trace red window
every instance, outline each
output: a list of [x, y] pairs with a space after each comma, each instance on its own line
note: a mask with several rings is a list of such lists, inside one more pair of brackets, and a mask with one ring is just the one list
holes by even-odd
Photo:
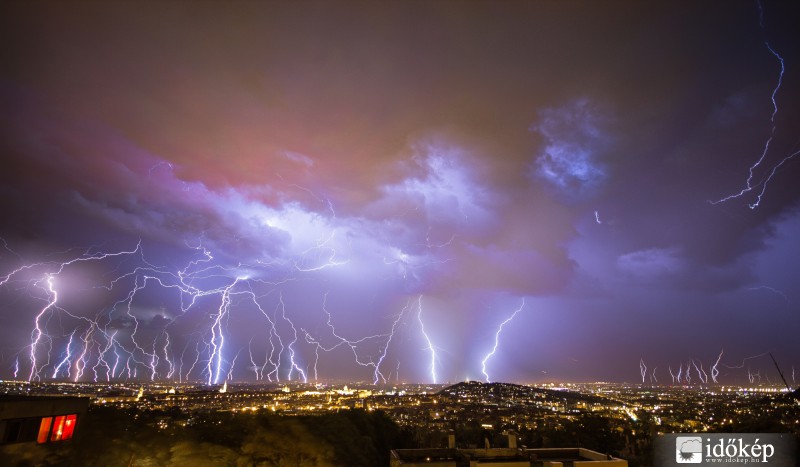
[[61, 415], [53, 417], [42, 417], [40, 424], [37, 439], [37, 443], [42, 444], [49, 441], [54, 442], [72, 439], [77, 421], [77, 414], [69, 414], [67, 415]]
[[50, 441], [61, 441], [64, 428], [64, 423], [67, 416], [56, 416], [51, 435]]
[[50, 428], [52, 423], [52, 417], [45, 417], [41, 419], [37, 440], [37, 443], [41, 444], [47, 442], [48, 436], [50, 432]]
[[76, 414], [71, 414], [66, 416], [61, 440], [67, 440], [72, 438], [76, 421]]

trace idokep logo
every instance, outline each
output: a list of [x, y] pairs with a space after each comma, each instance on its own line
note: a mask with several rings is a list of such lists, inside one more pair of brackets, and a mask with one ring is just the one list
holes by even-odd
[[749, 465], [754, 464], [777, 467], [796, 467], [800, 465], [796, 456], [797, 451], [794, 436], [789, 433], [709, 433], [673, 433], [659, 434], [655, 440], [654, 465], [660, 467], [666, 467], [684, 464], [696, 464], [702, 466], [721, 464]]
[[702, 463], [703, 459], [702, 452], [702, 438], [697, 436], [678, 436], [675, 441], [676, 447], [676, 463]]
[[744, 460], [748, 462], [758, 462], [767, 463], [771, 457], [775, 454], [775, 448], [773, 444], [767, 443], [761, 443], [758, 438], [751, 443], [744, 442], [742, 438], [727, 437], [717, 439], [712, 444], [712, 439], [708, 438], [708, 443], [706, 447], [706, 457], [710, 459], [725, 459], [728, 463], [731, 459], [738, 460]]

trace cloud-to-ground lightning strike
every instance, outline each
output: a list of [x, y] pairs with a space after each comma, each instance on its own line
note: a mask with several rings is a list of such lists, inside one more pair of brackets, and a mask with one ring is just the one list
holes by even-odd
[[[239, 279], [237, 278], [235, 282], [229, 287], [225, 287], [222, 294], [218, 311], [214, 317], [214, 322], [211, 328], [211, 337], [210, 344], [213, 350], [207, 364], [208, 379], [207, 381], [209, 385], [218, 383], [222, 365], [222, 352], [224, 344], [224, 336], [222, 326], [222, 321], [229, 311], [230, 301], [230, 288], [234, 286]], [[214, 362], [216, 359], [216, 371], [214, 371]]]
[[[743, 368], [746, 362], [751, 359], [766, 355], [765, 353], [745, 358], [739, 366], [729, 366], [722, 363], [722, 358], [724, 354], [724, 349], [722, 349], [715, 360], [709, 365], [710, 371], [706, 372], [702, 361], [698, 359], [693, 358], [689, 360], [684, 368], [683, 363], [679, 363], [675, 372], [670, 364], [668, 370], [673, 384], [691, 384], [692, 380], [692, 368], [697, 375], [697, 379], [703, 384], [709, 384], [709, 380], [715, 384], [719, 384], [720, 365], [730, 368]], [[642, 359], [640, 361], [640, 369], [643, 379], [644, 379], [647, 370]], [[657, 382], [654, 367], [650, 377], [651, 382]]]
[[[37, 366], [36, 351], [41, 339], [44, 334], [40, 326], [44, 315], [46, 314], [48, 310], [55, 306], [58, 300], [58, 294], [53, 287], [53, 276], [48, 274], [45, 279], [51, 299], [47, 304], [34, 318], [34, 329], [32, 332], [32, 336], [29, 355], [31, 363], [31, 367], [28, 380], [33, 382], [34, 378], [39, 378], [39, 373]], [[49, 351], [48, 353], [48, 363], [49, 361]]]
[[[410, 300], [394, 320], [388, 333], [366, 336], [356, 340], [349, 340], [338, 334], [332, 322], [332, 315], [327, 309], [327, 300], [328, 294], [326, 293], [323, 299], [322, 309], [327, 318], [326, 323], [332, 336], [339, 341], [329, 347], [325, 347], [320, 341], [304, 329], [301, 329], [305, 335], [306, 342], [314, 347], [315, 355], [313, 366], [314, 379], [318, 381], [318, 373], [319, 351], [330, 352], [342, 346], [348, 347], [352, 352], [356, 365], [373, 368], [373, 384], [377, 384], [381, 380], [386, 383], [387, 379], [380, 371], [380, 367], [387, 355], [389, 346], [400, 323], [406, 312], [410, 307]], [[378, 341], [385, 339], [385, 343], [378, 347], [378, 358], [366, 357], [359, 352], [359, 347]]]
[[293, 371], [297, 370], [304, 382], [307, 382], [306, 374], [299, 366], [295, 360], [296, 356], [293, 346], [297, 340], [297, 331], [293, 323], [286, 317], [285, 306], [282, 295], [278, 297], [281, 311], [281, 318], [287, 322], [288, 322], [292, 330], [292, 339], [287, 346], [289, 353], [289, 358], [290, 362], [288, 375], [287, 377], [290, 382], [291, 380]]
[[[714, 361], [709, 364], [709, 372], [706, 372], [702, 360], [694, 358], [688, 360], [685, 366], [681, 361], [677, 366], [677, 371], [673, 369], [671, 365], [667, 368], [673, 384], [691, 384], [693, 380], [692, 376], [692, 372], [694, 372], [698, 381], [702, 384], [720, 384], [719, 377], [721, 373], [720, 366], [730, 369], [741, 369], [747, 367], [747, 379], [752, 382], [759, 376], [751, 372], [747, 363], [750, 360], [768, 355], [768, 352], [746, 357], [742, 361], [740, 365], [727, 365], [721, 362], [724, 354], [724, 349], [721, 350]], [[647, 373], [647, 368], [642, 358], [640, 360], [640, 370], [644, 383]], [[655, 367], [650, 374], [650, 382], [657, 382], [655, 375]]]
[[499, 325], [494, 337], [494, 345], [492, 349], [484, 358], [481, 363], [482, 365], [482, 374], [484, 375], [486, 383], [491, 382], [487, 369], [487, 363], [490, 358], [494, 355], [498, 347], [499, 343], [499, 337], [501, 333], [504, 326], [508, 323], [524, 308], [525, 302], [524, 298], [523, 298], [519, 307], [506, 319]]
[[754, 373], [753, 374], [748, 366], [748, 377], [751, 384], [760, 384], [762, 379], [761, 375], [760, 374], [760, 370], [759, 370]]
[[718, 367], [720, 363], [724, 350], [725, 349], [722, 349], [718, 356], [718, 357], [715, 362], [711, 367], [711, 376], [712, 380], [714, 383], [718, 383], [717, 378], [720, 372], [719, 373]]
[[[313, 363], [314, 379], [319, 378], [318, 368], [319, 354], [341, 347], [349, 348], [357, 365], [372, 368], [373, 383], [388, 382], [381, 370], [396, 332], [411, 307], [411, 299], [393, 320], [389, 331], [353, 340], [342, 337], [333, 326], [331, 315], [323, 303], [327, 326], [337, 342], [327, 348], [289, 318], [280, 286], [293, 279], [292, 272], [307, 274], [339, 264], [331, 261], [319, 268], [319, 261], [314, 268], [291, 267], [277, 267], [277, 273], [285, 276], [276, 282], [264, 281], [259, 275], [275, 275], [268, 265], [223, 267], [215, 264], [211, 252], [201, 246], [188, 247], [199, 254], [181, 269], [173, 270], [154, 265], [145, 259], [141, 242], [134, 249], [101, 254], [90, 249], [72, 259], [23, 265], [0, 277], [0, 288], [12, 283], [30, 284], [33, 298], [43, 302], [34, 315], [30, 341], [25, 350], [29, 360], [28, 381], [40, 380], [44, 377], [100, 380], [133, 379], [144, 373], [150, 379], [200, 380], [211, 386], [232, 378], [235, 359], [228, 360], [228, 328], [233, 308], [247, 304], [267, 320], [261, 337], [253, 335], [248, 346], [251, 366], [256, 380], [280, 381], [282, 376], [291, 381], [296, 373], [303, 382], [307, 381], [306, 371], [299, 362], [305, 360], [297, 347], [299, 330], [305, 334], [305, 341], [313, 346], [315, 359]], [[60, 280], [79, 264], [93, 262], [103, 264], [108, 265], [115, 274], [93, 288], [117, 295], [112, 305], [91, 318], [74, 314], [60, 304], [60, 289], [66, 282]], [[164, 324], [156, 331], [144, 326], [137, 301], [152, 287], [174, 292], [179, 304], [178, 313], [158, 312]], [[207, 307], [209, 299], [216, 300], [213, 312], [207, 313], [207, 326], [192, 334], [179, 344], [173, 342], [169, 330], [178, 320], [197, 312], [202, 303]], [[275, 291], [275, 312], [267, 312], [262, 304]], [[66, 330], [54, 331], [57, 323], [62, 323], [67, 319], [80, 323]], [[265, 353], [262, 364], [257, 362], [254, 343]], [[421, 328], [431, 352], [435, 350], [423, 326]], [[18, 355], [14, 367], [15, 378], [19, 373], [21, 365]], [[61, 348], [58, 359], [51, 363], [51, 352]], [[418, 320], [422, 326], [420, 294]], [[175, 344], [183, 346], [182, 352], [172, 349]], [[436, 379], [434, 356], [431, 375]]]
[[640, 357], [640, 366], [639, 364], [642, 381], [642, 383], [644, 383], [646, 379], [647, 373], [647, 367], [644, 362], [642, 357], [641, 359]]
[[[752, 191], [760, 186], [761, 189], [756, 196], [756, 200], [748, 204], [749, 209], [754, 209], [758, 207], [766, 191], [767, 186], [777, 172], [780, 167], [800, 153], [800, 151], [794, 152], [786, 156], [767, 170], [767, 175], [754, 184], [755, 172], [762, 164], [765, 160], [769, 152], [770, 145], [774, 139], [777, 126], [776, 127], [775, 119], [778, 112], [778, 106], [776, 97], [782, 85], [785, 72], [785, 62], [783, 57], [772, 47], [768, 41], [763, 42], [767, 50], [773, 55], [780, 65], [780, 70], [776, 86], [772, 89], [771, 100], [773, 108], [770, 120], [771, 124], [771, 129], [770, 134], [765, 143], [760, 156], [749, 168], [749, 174], [745, 182], [745, 186], [739, 192], [726, 196], [715, 201], [709, 200], [709, 203], [714, 205], [728, 201], [735, 198], [739, 198]], [[760, 17], [759, 25], [764, 29], [763, 18], [764, 11], [761, 2], [758, 2]]]
[[52, 378], [54, 379], [57, 378], [59, 372], [62, 366], [67, 364], [66, 369], [66, 373], [67, 377], [71, 376], [69, 363], [70, 361], [72, 344], [74, 335], [77, 330], [73, 330], [66, 345], [65, 356], [57, 366], [55, 367]]
[[[697, 370], [697, 372], [701, 381], [703, 381], [705, 372], [700, 370], [696, 365], [696, 363], [693, 359], [687, 362], [685, 369], [683, 366], [683, 362], [679, 362], [676, 372], [672, 370], [671, 366], [669, 367], [669, 371], [672, 378], [672, 382], [678, 384], [691, 384], [692, 379], [691, 376], [691, 370], [693, 365]], [[656, 372], [654, 368], [653, 373]], [[702, 369], [702, 362], [701, 367]]]
[[437, 384], [436, 363], [436, 352], [431, 340], [427, 333], [426, 333], [422, 319], [422, 295], [420, 295], [418, 299], [418, 309], [417, 318], [420, 325], [420, 330], [422, 334], [428, 345], [426, 349], [430, 352], [431, 357], [430, 362], [430, 371], [432, 383]]
[[706, 384], [708, 381], [708, 376], [704, 369], [703, 370], [702, 362], [700, 362], [700, 366], [698, 368], [698, 366], [694, 359], [692, 359], [691, 362], [692, 365], [695, 369], [698, 375], [698, 377], [701, 383]]
[[[402, 319], [405, 313], [411, 307], [411, 301], [409, 301], [397, 317], [393, 323], [389, 335], [378, 360], [375, 365], [373, 384], [378, 384], [379, 377], [385, 384], [391, 375], [391, 371], [388, 377], [384, 377], [380, 370], [380, 367], [387, 355], [389, 347], [398, 325]], [[399, 370], [399, 362], [398, 360], [398, 372]]]

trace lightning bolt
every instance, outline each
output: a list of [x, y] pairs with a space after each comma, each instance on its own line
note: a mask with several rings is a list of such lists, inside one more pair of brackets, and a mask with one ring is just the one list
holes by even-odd
[[235, 355], [233, 360], [232, 361], [228, 372], [226, 377], [226, 381], [233, 380], [232, 375], [235, 364], [242, 349], [240, 349], [240, 351]]
[[394, 321], [385, 345], [384, 344], [383, 350], [375, 366], [374, 372], [373, 376], [374, 376], [373, 384], [378, 384], [379, 377], [386, 384], [387, 379], [380, 371], [380, 366], [386, 357], [390, 343], [395, 333], [396, 328], [402, 319], [406, 311], [410, 309], [411, 302], [409, 301]]
[[[754, 184], [755, 171], [765, 160], [769, 151], [770, 145], [774, 138], [776, 129], [775, 119], [778, 112], [778, 106], [776, 97], [781, 87], [785, 71], [785, 62], [783, 57], [772, 47], [768, 41], [764, 41], [765, 46], [778, 62], [780, 66], [780, 70], [777, 83], [772, 92], [771, 99], [773, 110], [770, 120], [772, 125], [770, 135], [764, 145], [761, 155], [749, 169], [749, 174], [745, 182], [745, 186], [737, 193], [732, 194], [715, 201], [708, 201], [713, 205], [725, 202], [742, 196], [761, 185], [761, 190], [757, 195], [755, 201], [748, 204], [749, 209], [754, 209], [758, 207], [765, 193], [767, 186], [780, 167], [800, 153], [799, 150], [785, 157], [768, 171], [768, 175], [760, 181]], [[758, 4], [760, 15], [760, 26], [764, 31], [763, 18], [763, 6], [759, 0]]]
[[747, 357], [745, 357], [740, 365], [731, 366], [723, 364], [724, 367], [731, 369], [741, 369], [745, 367], [747, 361], [768, 355], [769, 352], [764, 352], [759, 354]]
[[282, 295], [279, 298], [281, 313], [281, 317], [288, 322], [293, 332], [292, 338], [291, 342], [287, 345], [287, 349], [289, 350], [290, 366], [287, 378], [291, 381], [293, 371], [296, 370], [301, 376], [304, 383], [307, 382], [306, 374], [297, 364], [295, 361], [295, 352], [292, 345], [297, 342], [297, 331], [293, 323], [286, 317], [285, 310], [285, 306]]
[[[264, 378], [264, 372], [268, 364], [272, 366], [271, 371], [267, 373], [267, 379], [271, 382], [274, 374], [276, 382], [280, 379], [279, 371], [280, 363], [280, 357], [284, 349], [282, 340], [276, 329], [276, 321], [266, 312], [258, 301], [256, 295], [250, 292], [251, 298], [257, 309], [266, 319], [269, 326], [268, 336], [268, 341], [270, 348], [265, 357], [264, 364], [259, 368], [255, 368], [256, 376], [256, 380]], [[280, 346], [280, 350], [276, 350], [275, 339]], [[255, 366], [255, 362], [251, 354], [251, 360]], [[275, 355], [277, 351], [277, 360]]]
[[[137, 338], [139, 322], [132, 310], [133, 302], [138, 292], [144, 289], [150, 281], [163, 287], [178, 289], [181, 297], [181, 310], [186, 313], [194, 304], [198, 297], [214, 294], [221, 295], [222, 304], [211, 329], [212, 335], [210, 343], [211, 353], [210, 364], [216, 362], [215, 374], [218, 379], [222, 360], [222, 347], [224, 343], [222, 332], [222, 322], [229, 310], [231, 290], [241, 278], [226, 286], [203, 290], [195, 287], [188, 282], [212, 277], [212, 272], [223, 270], [204, 266], [214, 258], [205, 249], [202, 259], [193, 261], [184, 269], [174, 273], [155, 267], [144, 259], [140, 243], [132, 250], [125, 250], [113, 253], [98, 253], [89, 249], [80, 256], [67, 261], [29, 264], [18, 268], [0, 278], [0, 286], [6, 284], [16, 276], [31, 273], [39, 269], [48, 269], [34, 285], [45, 292], [46, 303], [34, 317], [29, 350], [30, 369], [29, 380], [41, 380], [41, 372], [50, 362], [49, 349], [45, 357], [39, 358], [43, 347], [52, 347], [52, 339], [45, 329], [50, 317], [58, 313], [87, 322], [88, 327], [81, 337], [83, 348], [75, 363], [76, 381], [81, 378], [91, 358], [97, 358], [92, 370], [97, 381], [99, 368], [106, 368], [106, 379], [114, 377], [120, 361], [116, 338], [116, 331], [110, 334], [95, 321], [74, 315], [58, 305], [59, 297], [55, 279], [69, 267], [78, 263], [103, 260], [118, 257], [137, 255], [142, 261], [143, 265], [114, 279], [104, 288], [110, 291], [127, 278], [133, 278], [132, 287], [125, 297], [112, 306], [109, 312], [109, 322], [115, 310], [122, 308], [133, 324], [132, 331], [128, 337], [133, 347], [128, 352], [126, 366], [128, 377], [134, 377], [138, 373], [134, 365], [144, 365], [150, 368], [150, 379], [156, 379], [161, 354], [168, 365], [167, 376], [171, 377], [176, 369], [169, 355], [170, 339], [165, 327], [152, 343], [152, 351], [146, 350]], [[76, 328], [71, 335], [66, 357], [54, 369], [53, 374], [56, 378], [63, 367], [70, 368]], [[112, 367], [107, 360], [107, 353], [113, 350], [116, 359]], [[157, 348], [159, 339], [163, 341], [163, 347]], [[8, 249], [4, 239], [2, 244]], [[134, 352], [138, 353], [143, 359], [139, 358]], [[183, 299], [190, 297], [188, 302]]]
[[[51, 299], [43, 309], [38, 313], [34, 319], [34, 329], [32, 333], [32, 342], [30, 346], [30, 354], [31, 368], [28, 380], [33, 382], [34, 378], [39, 379], [39, 372], [40, 370], [37, 365], [36, 352], [44, 333], [40, 327], [41, 321], [47, 312], [56, 305], [58, 299], [58, 295], [53, 286], [53, 275], [47, 275], [45, 280], [47, 284], [47, 290], [49, 291]], [[48, 355], [48, 363], [49, 361], [49, 353]]]
[[106, 367], [106, 381], [110, 381], [112, 376], [115, 374], [117, 366], [119, 362], [119, 354], [115, 351], [114, 353], [116, 357], [113, 367], [105, 360], [105, 355], [110, 351], [114, 344], [114, 340], [117, 331], [115, 331], [109, 336], [104, 330], [103, 333], [106, 339], [106, 346], [100, 351], [97, 362], [92, 368], [95, 376], [94, 380], [97, 381], [99, 377], [97, 371], [98, 367]]
[[772, 287], [766, 286], [760, 286], [756, 287], [751, 287], [746, 289], [751, 291], [762, 290], [767, 290], [774, 293], [775, 294], [781, 296], [788, 305], [789, 301], [789, 300], [787, 296], [781, 291]]
[[259, 370], [263, 368], [262, 366], [258, 365], [255, 361], [252, 350], [252, 342], [254, 337], [251, 338], [248, 344], [248, 350], [251, 364], [250, 368], [254, 370], [255, 376], [255, 380], [258, 381], [263, 379], [263, 370], [260, 374]]
[[[769, 354], [768, 352], [746, 357], [742, 361], [740, 365], [728, 365], [721, 362], [724, 354], [724, 349], [721, 349], [715, 360], [710, 365], [709, 372], [706, 372], [702, 360], [693, 358], [687, 361], [685, 369], [682, 362], [679, 362], [676, 373], [669, 365], [668, 370], [673, 383], [678, 383], [691, 384], [693, 370], [701, 384], [708, 384], [710, 380], [713, 384], [719, 384], [720, 367], [735, 369], [739, 369], [744, 368], [749, 360], [755, 359]], [[647, 370], [643, 360], [640, 360], [640, 370], [644, 379]], [[657, 382], [655, 367], [651, 373], [650, 380]], [[755, 378], [751, 372], [747, 378], [751, 379]]]
[[[193, 370], [195, 366], [199, 363], [200, 354], [200, 350], [199, 349], [200, 344], [198, 341], [195, 346], [195, 360], [194, 360], [186, 374], [185, 379], [189, 381], [189, 376]], [[126, 367], [128, 367], [128, 373], [130, 376], [130, 368], [129, 368], [127, 363], [126, 362]], [[130, 360], [129, 358], [128, 361]]]
[[494, 346], [490, 352], [486, 355], [482, 361], [482, 372], [485, 378], [485, 380], [488, 384], [490, 382], [490, 378], [487, 371], [487, 363], [490, 358], [494, 355], [499, 345], [499, 337], [501, 333], [504, 326], [508, 323], [524, 308], [525, 302], [524, 298], [523, 298], [519, 307], [505, 320], [500, 324], [495, 334]]
[[[315, 352], [315, 358], [313, 366], [315, 381], [317, 378], [317, 369], [319, 358], [319, 351], [330, 352], [342, 346], [349, 348], [353, 355], [355, 364], [364, 367], [368, 367], [373, 369], [373, 384], [377, 384], [381, 380], [385, 383], [386, 379], [380, 370], [380, 367], [388, 353], [388, 349], [398, 326], [406, 313], [410, 308], [410, 300], [395, 319], [388, 333], [371, 335], [357, 340], [350, 340], [338, 334], [332, 322], [332, 316], [327, 307], [328, 292], [323, 297], [322, 309], [327, 318], [326, 323], [332, 335], [338, 342], [329, 347], [325, 347], [320, 341], [316, 339], [307, 331], [303, 330], [306, 342], [314, 346]], [[365, 361], [358, 351], [359, 346], [370, 342], [383, 340], [381, 339], [387, 339], [379, 350], [380, 353], [376, 361], [371, 358]]]
[[717, 378], [719, 374], [718, 366], [720, 363], [724, 350], [725, 349], [722, 349], [718, 356], [718, 357], [714, 364], [711, 368], [711, 376], [712, 380], [714, 383], [718, 383]]
[[[424, 325], [422, 297], [408, 299], [402, 310], [392, 317], [387, 331], [355, 339], [346, 337], [334, 327], [333, 318], [323, 301], [327, 330], [335, 341], [327, 346], [293, 322], [284, 302], [281, 286], [295, 277], [346, 264], [333, 247], [335, 232], [325, 236], [313, 247], [285, 261], [257, 261], [253, 264], [222, 265], [203, 244], [185, 244], [191, 257], [177, 267], [158, 266], [149, 261], [140, 241], [134, 247], [105, 252], [96, 247], [80, 250], [76, 248], [52, 254], [48, 261], [14, 265], [0, 276], [0, 288], [21, 282], [26, 283], [31, 297], [40, 301], [32, 313], [30, 343], [17, 353], [13, 368], [15, 378], [21, 371], [32, 381], [48, 378], [69, 378], [73, 380], [134, 380], [138, 378], [197, 381], [212, 385], [233, 377], [236, 359], [226, 359], [240, 331], [227, 326], [245, 301], [243, 309], [265, 318], [267, 326], [253, 330], [248, 350], [255, 380], [280, 381], [281, 377], [306, 379], [310, 368], [303, 366], [313, 358], [313, 377], [318, 380], [320, 354], [338, 349], [349, 349], [356, 365], [370, 369], [374, 385], [389, 380], [385, 368], [398, 341], [396, 333], [414, 311], [431, 356], [430, 371], [432, 381], [438, 381], [436, 348]], [[92, 315], [73, 313], [63, 301], [69, 299], [66, 279], [84, 263], [104, 274], [89, 290], [103, 295], [108, 305]], [[168, 291], [175, 306], [168, 314], [163, 306], [157, 311], [145, 306], [154, 291]], [[194, 312], [197, 329], [190, 334], [177, 336], [173, 331], [183, 317]], [[431, 242], [430, 228], [426, 242], [427, 248], [443, 248], [455, 241], [455, 235], [443, 243]], [[154, 311], [162, 324], [156, 329], [143, 317]], [[269, 309], [263, 300], [274, 291], [275, 309]], [[22, 260], [1, 237], [0, 246]], [[266, 351], [262, 365], [256, 354]], [[399, 361], [394, 378], [399, 379]], [[277, 277], [273, 283], [264, 277]], [[297, 343], [302, 334], [306, 342]]]
[[702, 366], [702, 362], [700, 362], [700, 367], [698, 367], [694, 359], [693, 360], [692, 358], [691, 363], [694, 367], [697, 373], [701, 383], [706, 384], [708, 379], [708, 377]]
[[164, 345], [162, 350], [163, 352], [165, 361], [168, 363], [168, 369], [166, 377], [168, 379], [172, 379], [176, 369], [174, 362], [170, 358], [169, 353], [170, 343], [169, 334], [165, 328], [162, 332], [162, 334], [164, 337]]
[[65, 353], [66, 354], [64, 358], [56, 367], [53, 373], [52, 378], [56, 378], [61, 368], [66, 364], [67, 371], [66, 371], [68, 378], [70, 375], [70, 369], [69, 371], [70, 366], [69, 361], [71, 354], [71, 349], [74, 336], [76, 330], [73, 330], [69, 337], [68, 344], [67, 342]]
[[431, 377], [433, 384], [437, 384], [436, 365], [436, 352], [431, 340], [427, 333], [426, 333], [422, 319], [422, 295], [420, 295], [418, 299], [418, 311], [417, 318], [420, 325], [420, 330], [422, 334], [428, 345], [426, 349], [430, 352], [431, 356], [430, 365], [430, 371]]
[[[222, 352], [225, 342], [223, 330], [222, 320], [227, 317], [230, 311], [231, 297], [231, 291], [243, 278], [238, 276], [232, 284], [222, 289], [221, 302], [218, 312], [214, 316], [214, 323], [211, 328], [212, 333], [210, 343], [212, 350], [207, 366], [208, 378], [208, 384], [218, 384], [223, 364], [223, 359]], [[216, 361], [215, 369], [211, 369], [214, 361]]]
[[[332, 267], [341, 266], [347, 264], [349, 260], [336, 261], [336, 250], [328, 245], [334, 238], [336, 232], [332, 232], [329, 237], [321, 241], [315, 246], [303, 252], [300, 260], [294, 262], [294, 266], [298, 272], [313, 272]], [[306, 266], [307, 262], [312, 265]]]
[[438, 248], [442, 248], [451, 244], [455, 240], [456, 236], [454, 233], [451, 237], [446, 241], [442, 243], [433, 243], [431, 239], [431, 227], [428, 227], [426, 237], [426, 241], [423, 245], [430, 249]]
[[642, 358], [640, 358], [640, 370], [642, 381], [642, 383], [644, 383], [646, 378], [647, 372], [647, 368]]
[[75, 381], [78, 381], [83, 375], [84, 370], [87, 365], [88, 354], [93, 343], [92, 338], [94, 326], [90, 326], [85, 333], [82, 339], [83, 343], [83, 349], [75, 364], [76, 368], [76, 372]]

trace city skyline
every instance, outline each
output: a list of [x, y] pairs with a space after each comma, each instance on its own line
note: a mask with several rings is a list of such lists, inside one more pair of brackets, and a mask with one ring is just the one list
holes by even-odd
[[350, 2], [256, 3], [12, 2], [3, 3], [0, 85], [3, 167], [0, 178], [0, 379], [60, 380], [273, 381], [458, 382], [620, 381], [654, 383], [697, 384], [781, 383], [771, 353], [794, 388], [800, 367], [800, 297], [796, 285], [800, 272], [799, 150], [794, 130], [800, 117], [796, 7], [782, 3], [744, 1], [696, 4], [617, 2]]

